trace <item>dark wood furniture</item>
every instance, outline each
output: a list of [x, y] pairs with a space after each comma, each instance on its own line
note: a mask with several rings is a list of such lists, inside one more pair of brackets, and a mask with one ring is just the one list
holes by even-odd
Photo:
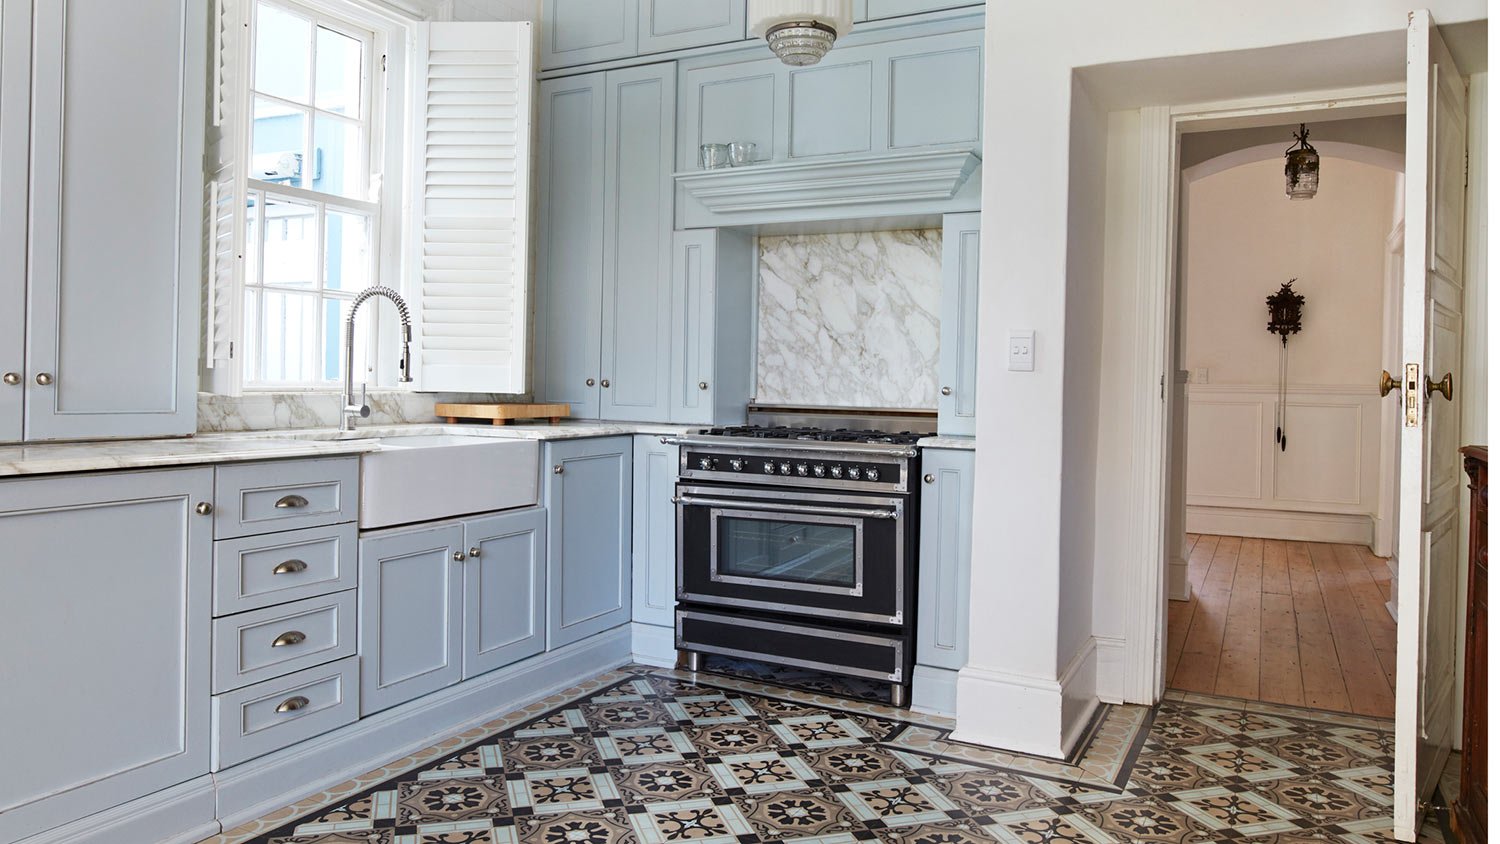
[[1460, 794], [1453, 807], [1452, 821], [1455, 831], [1466, 844], [1487, 841], [1487, 586], [1487, 446], [1469, 446], [1461, 449], [1470, 489], [1469, 551], [1463, 699]]

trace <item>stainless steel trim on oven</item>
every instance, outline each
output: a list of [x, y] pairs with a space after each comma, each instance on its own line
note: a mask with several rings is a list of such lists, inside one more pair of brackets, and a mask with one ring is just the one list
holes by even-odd
[[[864, 527], [860, 518], [839, 518], [828, 516], [807, 514], [796, 510], [780, 509], [755, 510], [736, 507], [714, 507], [710, 509], [710, 579], [716, 582], [847, 595], [854, 597], [863, 597], [864, 559]], [[764, 521], [783, 520], [786, 515], [796, 515], [798, 522], [852, 526], [855, 533], [853, 549], [855, 586], [851, 588], [832, 585], [764, 577], [753, 577], [742, 575], [722, 574], [719, 569], [719, 522], [726, 509], [735, 513], [734, 518], [756, 519]], [[683, 499], [687, 504], [702, 503], [703, 499]]]
[[[707, 604], [785, 612], [804, 615], [813, 610], [822, 617], [890, 624], [902, 624], [904, 620], [906, 566], [911, 562], [906, 559], [905, 540], [905, 503], [902, 499], [877, 496], [861, 496], [748, 488], [685, 486], [679, 484], [676, 497], [676, 582], [675, 595], [678, 599]], [[819, 608], [773, 601], [760, 601], [737, 598], [732, 599], [686, 591], [682, 586], [684, 579], [684, 510], [691, 500], [706, 494], [717, 497], [732, 495], [749, 507], [774, 507], [777, 501], [811, 501], [813, 506], [844, 504], [874, 504], [895, 511], [896, 576], [894, 602], [895, 614], [886, 614]], [[777, 587], [785, 585], [777, 580]]]
[[[725, 437], [706, 437], [700, 440], [679, 440], [679, 476], [681, 480], [691, 480], [781, 486], [795, 486], [801, 489], [859, 490], [872, 493], [887, 492], [910, 492], [909, 461], [902, 459], [888, 460], [916, 456], [916, 449], [903, 447], [854, 445], [844, 448], [825, 443], [808, 443], [793, 441], [738, 441]], [[842, 455], [855, 462], [869, 463], [896, 472], [896, 480], [868, 481], [835, 479], [830, 477], [812, 478], [797, 475], [785, 476], [747, 472], [736, 474], [715, 470], [704, 471], [690, 465], [689, 448], [705, 452], [751, 451], [754, 460], [771, 459], [810, 459], [813, 454]]]
[[[811, 514], [868, 518], [897, 519], [899, 514], [894, 508], [864, 508], [826, 507], [815, 505], [801, 505], [778, 507], [768, 504], [759, 504], [758, 509], [771, 513], [802, 515]], [[740, 509], [748, 502], [741, 500], [691, 496], [675, 496], [671, 501], [692, 506], [713, 506]]]
[[[719, 615], [712, 615], [683, 610], [676, 612], [675, 624], [676, 642], [679, 646], [683, 643], [682, 620], [688, 618], [711, 622], [719, 622], [739, 626], [849, 641], [888, 646], [892, 648], [896, 671], [887, 673], [777, 655], [777, 660], [790, 665], [898, 683], [903, 682], [904, 654], [904, 643], [901, 639], [868, 635], [841, 630], [833, 630]], [[691, 644], [689, 649], [701, 652], [754, 659], [766, 656], [761, 653], [705, 645]]]

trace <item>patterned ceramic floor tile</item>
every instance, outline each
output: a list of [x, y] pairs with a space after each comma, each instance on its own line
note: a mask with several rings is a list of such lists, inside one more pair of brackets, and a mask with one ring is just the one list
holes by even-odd
[[1336, 842], [1368, 844], [1390, 840], [1391, 724], [1187, 694], [1169, 698], [1157, 710], [1110, 706], [1091, 723], [1082, 746], [1067, 760], [1047, 760], [954, 742], [949, 721], [865, 701], [779, 687], [746, 679], [632, 667], [604, 675], [214, 840], [219, 844], [623, 844], [794, 842], [798, 844], [1047, 842]]

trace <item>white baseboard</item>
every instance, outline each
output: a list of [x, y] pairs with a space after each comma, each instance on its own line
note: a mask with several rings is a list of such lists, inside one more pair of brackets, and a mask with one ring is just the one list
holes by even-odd
[[647, 665], [670, 668], [676, 665], [675, 628], [636, 622], [630, 624], [631, 634], [631, 653], [633, 661]]
[[218, 819], [227, 830], [414, 753], [442, 738], [491, 720], [630, 661], [631, 627], [621, 626], [553, 651], [548, 652], [384, 711], [314, 739], [217, 773]]
[[1368, 514], [1315, 513], [1249, 508], [1214, 507], [1190, 504], [1187, 508], [1186, 528], [1189, 533], [1209, 534], [1304, 541], [1370, 545], [1374, 535], [1373, 517]]
[[1097, 665], [1097, 686], [1098, 696], [1101, 702], [1115, 704], [1124, 703], [1124, 667], [1125, 638], [1118, 636], [1101, 636], [1094, 636]]
[[206, 775], [21, 840], [18, 844], [119, 844], [123, 842], [152, 842], [156, 844], [190, 844], [221, 832], [215, 816], [215, 797], [213, 777]]
[[1098, 704], [1095, 641], [1091, 636], [1078, 650], [1057, 678], [1023, 675], [968, 665], [960, 671], [957, 683], [959, 724], [951, 736], [956, 740], [996, 748], [1061, 759], [1066, 757], [1085, 728]]
[[1192, 587], [1188, 575], [1188, 561], [1177, 556], [1168, 561], [1167, 580], [1168, 596], [1169, 600], [1184, 601], [1192, 600]]
[[914, 669], [911, 696], [911, 708], [919, 712], [953, 718], [957, 711], [957, 695], [958, 671], [921, 665], [916, 665]]

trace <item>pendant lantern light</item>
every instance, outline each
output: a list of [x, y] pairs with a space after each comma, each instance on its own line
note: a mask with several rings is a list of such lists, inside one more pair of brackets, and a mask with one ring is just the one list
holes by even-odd
[[1319, 181], [1319, 157], [1316, 149], [1308, 143], [1309, 132], [1305, 124], [1301, 124], [1299, 130], [1294, 135], [1296, 142], [1285, 151], [1285, 159], [1286, 196], [1292, 200], [1304, 200], [1312, 198], [1317, 192]]
[[765, 38], [772, 51], [788, 66], [805, 66], [815, 64], [831, 49], [836, 39], [849, 34], [853, 24], [853, 0], [747, 0], [751, 35]]

